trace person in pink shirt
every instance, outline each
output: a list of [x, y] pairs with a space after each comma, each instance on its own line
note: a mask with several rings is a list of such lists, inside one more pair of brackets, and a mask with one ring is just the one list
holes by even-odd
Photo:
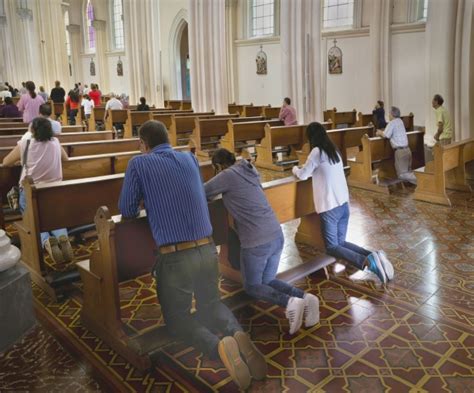
[[291, 99], [287, 97], [284, 100], [283, 105], [280, 111], [279, 118], [280, 120], [284, 122], [285, 125], [296, 125], [297, 123], [297, 119], [296, 112], [295, 108], [291, 106]]
[[35, 92], [35, 85], [33, 81], [28, 81], [25, 85], [26, 90], [27, 88], [28, 93], [22, 95], [17, 105], [19, 110], [19, 111], [23, 112], [23, 123], [29, 123], [35, 118], [39, 116], [39, 107], [45, 103], [42, 97]]

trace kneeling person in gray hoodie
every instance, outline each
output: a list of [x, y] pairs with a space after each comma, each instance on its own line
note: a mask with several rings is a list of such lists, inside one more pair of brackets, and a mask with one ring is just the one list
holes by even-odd
[[222, 193], [223, 202], [234, 221], [236, 230], [241, 243], [240, 262], [240, 268], [246, 292], [257, 299], [266, 301], [286, 308], [286, 316], [289, 320], [291, 335], [300, 329], [304, 316], [306, 328], [319, 323], [319, 302], [317, 297], [277, 279], [276, 275], [284, 243], [284, 237], [279, 223], [266, 197], [261, 185], [259, 173], [253, 165], [244, 159], [237, 162], [234, 154], [225, 149], [219, 149], [213, 155], [212, 162], [217, 174], [204, 185], [208, 201]]

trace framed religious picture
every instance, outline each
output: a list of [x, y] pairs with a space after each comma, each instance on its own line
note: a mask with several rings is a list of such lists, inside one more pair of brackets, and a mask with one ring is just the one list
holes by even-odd
[[123, 62], [121, 60], [120, 55], [117, 63], [117, 75], [119, 76], [123, 76]]
[[265, 52], [264, 53], [263, 48], [264, 47], [260, 46], [260, 50], [257, 54], [256, 58], [257, 74], [260, 75], [266, 75], [267, 73], [267, 56]]
[[96, 70], [95, 63], [93, 59], [94, 58], [91, 58], [90, 67], [90, 76], [95, 76], [96, 74]]
[[341, 49], [335, 44], [337, 44], [337, 40], [335, 38], [334, 42], [334, 46], [329, 49], [328, 54], [328, 70], [329, 74], [342, 74], [342, 57], [343, 57]]

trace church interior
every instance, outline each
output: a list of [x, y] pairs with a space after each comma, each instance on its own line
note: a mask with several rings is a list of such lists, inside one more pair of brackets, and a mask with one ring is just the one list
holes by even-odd
[[[447, 392], [474, 393], [474, 0], [0, 0], [0, 392]], [[229, 334], [204, 319], [214, 285], [220, 307], [238, 327]], [[271, 258], [257, 253], [282, 238]], [[200, 346], [202, 336], [215, 341], [208, 352]], [[190, 272], [200, 254], [198, 273]], [[229, 185], [217, 188], [226, 173]]]

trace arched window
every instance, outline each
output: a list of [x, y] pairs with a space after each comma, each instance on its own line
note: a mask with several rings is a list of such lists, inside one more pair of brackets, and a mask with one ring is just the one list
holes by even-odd
[[113, 37], [114, 49], [119, 50], [124, 50], [124, 34], [123, 11], [123, 0], [112, 0], [112, 13]]
[[95, 51], [96, 45], [96, 39], [95, 28], [93, 27], [94, 15], [94, 11], [93, 6], [90, 0], [87, 1], [86, 10], [86, 24], [87, 30], [86, 34], [87, 46], [90, 52], [91, 51]]
[[68, 57], [71, 55], [70, 38], [68, 27], [70, 23], [69, 18], [69, 11], [65, 11], [64, 16], [65, 34], [65, 40], [66, 50]]

